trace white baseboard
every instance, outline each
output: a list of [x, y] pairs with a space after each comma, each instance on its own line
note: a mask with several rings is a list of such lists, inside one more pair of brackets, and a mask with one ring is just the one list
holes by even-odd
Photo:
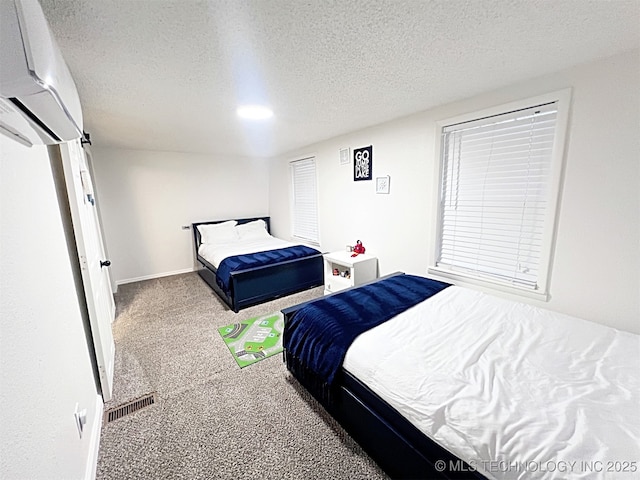
[[193, 267], [190, 268], [157, 274], [148, 275], [134, 278], [119, 280], [115, 281], [117, 286], [130, 283], [158, 278], [175, 275], [187, 273], [197, 270]]
[[88, 455], [84, 479], [86, 480], [95, 480], [96, 475], [99, 451], [101, 430], [103, 417], [103, 401], [101, 395], [96, 396], [95, 414], [92, 431], [91, 432]]

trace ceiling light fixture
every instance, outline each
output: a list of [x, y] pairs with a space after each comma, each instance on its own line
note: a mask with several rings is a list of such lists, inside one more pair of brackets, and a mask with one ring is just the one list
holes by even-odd
[[242, 118], [252, 120], [263, 120], [273, 117], [273, 111], [269, 108], [265, 106], [259, 105], [246, 105], [238, 107], [237, 114]]

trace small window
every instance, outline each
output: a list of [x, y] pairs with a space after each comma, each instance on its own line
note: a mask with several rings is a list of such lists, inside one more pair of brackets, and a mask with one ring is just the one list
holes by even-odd
[[441, 131], [441, 166], [437, 250], [434, 270], [452, 277], [503, 285], [546, 295], [549, 263], [551, 252], [566, 122], [566, 116], [559, 111], [560, 101], [557, 99], [487, 116], [480, 116], [463, 122], [444, 124]]
[[317, 204], [317, 193], [316, 170], [315, 158], [311, 157], [291, 162], [293, 193], [292, 201], [293, 233], [294, 237], [315, 243], [319, 243]]

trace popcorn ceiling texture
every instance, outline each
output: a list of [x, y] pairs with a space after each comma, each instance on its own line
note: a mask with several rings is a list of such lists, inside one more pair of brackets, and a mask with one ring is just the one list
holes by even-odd
[[269, 313], [323, 295], [321, 287], [246, 309], [237, 314], [227, 309], [195, 272], [119, 286], [116, 297], [117, 315], [113, 327], [116, 350], [113, 399], [104, 406], [106, 410], [155, 390], [157, 403], [105, 425], [102, 430], [96, 480], [133, 480], [184, 479], [195, 480], [259, 478], [267, 480], [329, 479], [380, 480], [388, 478], [349, 436], [289, 374], [279, 354], [240, 370], [216, 328], [241, 320]]
[[[323, 1], [267, 0], [39, 0], [77, 83], [85, 115], [86, 127], [98, 146], [231, 155], [268, 156], [279, 154], [329, 138], [627, 50], [640, 47], [640, 3], [636, 0], [434, 0], [329, 0]], [[251, 102], [268, 104], [275, 110], [275, 118], [269, 123], [254, 125], [243, 123], [234, 115], [237, 105]]]

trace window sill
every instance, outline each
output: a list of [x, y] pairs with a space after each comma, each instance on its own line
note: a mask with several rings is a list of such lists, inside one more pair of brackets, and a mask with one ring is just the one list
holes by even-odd
[[462, 274], [458, 272], [453, 272], [435, 267], [428, 267], [428, 273], [433, 276], [443, 281], [454, 281], [456, 285], [463, 286], [471, 286], [482, 287], [487, 290], [500, 292], [533, 299], [546, 302], [550, 299], [548, 292], [544, 292], [540, 290], [532, 290], [494, 281], [484, 279], [480, 279], [469, 275]]
[[320, 245], [319, 241], [312, 240], [305, 238], [292, 235], [290, 238], [290, 241], [300, 243], [314, 248], [318, 248], [321, 246]]

